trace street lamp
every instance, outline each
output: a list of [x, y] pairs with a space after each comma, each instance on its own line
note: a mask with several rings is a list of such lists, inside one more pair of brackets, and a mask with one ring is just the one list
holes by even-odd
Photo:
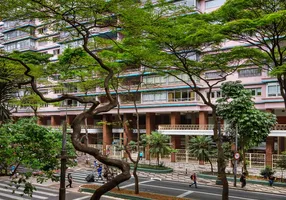
[[63, 131], [62, 140], [62, 144], [61, 157], [60, 155], [61, 161], [61, 166], [60, 183], [60, 187], [59, 191], [60, 195], [59, 196], [59, 200], [65, 200], [66, 189], [65, 184], [66, 165], [67, 161], [66, 143], [66, 139], [67, 125], [67, 106], [69, 105], [66, 105], [66, 116], [65, 120], [63, 124]]
[[237, 142], [238, 129], [238, 125], [236, 124], [235, 139], [235, 152], [234, 159], [235, 157], [234, 169], [234, 187], [236, 187], [237, 179], [237, 160], [239, 159], [239, 155], [237, 151], [238, 141]]

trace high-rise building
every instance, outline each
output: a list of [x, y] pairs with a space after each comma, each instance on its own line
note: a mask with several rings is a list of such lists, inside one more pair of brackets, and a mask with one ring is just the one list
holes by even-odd
[[[153, 131], [157, 130], [164, 134], [170, 135], [172, 139], [173, 147], [177, 149], [185, 149], [190, 136], [197, 135], [212, 135], [212, 120], [210, 110], [190, 88], [183, 83], [172, 76], [167, 76], [163, 77], [152, 73], [142, 75], [142, 68], [133, 68], [124, 72], [124, 77], [128, 77], [129, 83], [137, 84], [143, 82], [142, 86], [136, 96], [137, 105], [140, 116], [140, 133], [144, 133], [149, 134]], [[268, 72], [261, 70], [256, 67], [249, 67], [241, 70], [236, 73], [228, 77], [226, 81], [231, 80], [241, 80], [245, 87], [250, 90], [255, 98], [255, 103], [256, 107], [262, 110], [274, 113], [277, 117], [278, 123], [277, 127], [273, 130], [261, 148], [252, 149], [253, 152], [261, 152], [266, 154], [266, 164], [272, 165], [272, 154], [278, 154], [286, 149], [286, 120], [284, 104], [280, 92], [279, 85], [276, 79], [268, 76]], [[52, 54], [51, 60], [56, 61], [59, 54], [63, 51], [66, 46], [76, 47], [81, 45], [81, 40], [66, 40], [67, 36], [66, 33], [56, 33], [50, 32], [48, 27], [36, 20], [31, 20], [27, 21], [5, 21], [0, 24], [0, 47], [9, 52], [16, 50], [21, 51], [25, 51], [29, 50], [44, 53]], [[122, 127], [111, 126], [106, 124], [100, 126], [96, 124], [102, 121], [113, 122], [117, 120], [117, 109], [113, 109], [107, 113], [103, 113], [87, 120], [89, 136], [88, 144], [102, 144], [104, 151], [112, 145], [118, 143], [127, 138], [129, 139], [136, 139], [136, 124], [134, 106], [130, 98], [122, 93], [119, 95], [120, 111], [123, 118], [131, 121], [130, 125], [131, 129], [123, 135], [123, 131]], [[83, 111], [84, 105], [72, 100], [68, 100], [59, 106], [47, 105], [38, 110], [39, 124], [50, 126], [60, 126], [67, 116], [69, 124], [75, 117], [75, 116]], [[175, 4], [182, 5], [194, 6], [198, 12], [210, 12], [216, 9], [223, 4], [226, 0], [185, 0], [181, 1], [175, 1]], [[57, 75], [51, 78], [52, 85], [42, 87], [41, 91], [50, 97], [56, 97], [62, 93], [55, 86], [57, 83]], [[12, 114], [15, 117], [33, 116], [32, 110], [28, 108], [20, 108]], [[100, 88], [94, 88], [94, 91], [90, 91], [88, 95], [93, 96], [101, 101], [105, 101]], [[217, 71], [211, 71], [204, 74], [205, 78], [215, 80], [221, 76]], [[67, 86], [70, 93], [82, 96], [84, 92], [74, 86]], [[211, 94], [211, 97], [214, 101], [222, 95], [218, 86]], [[230, 48], [239, 44], [234, 42], [225, 43], [224, 48]], [[95, 30], [94, 34], [99, 35], [103, 32], [105, 33], [109, 30]], [[187, 75], [181, 74], [182, 79], [189, 81]], [[116, 37], [118, 36], [110, 31], [110, 37]], [[193, 59], [198, 59], [197, 55], [193, 55]], [[172, 156], [172, 161], [176, 160], [176, 156]], [[204, 84], [201, 89], [204, 90]]]

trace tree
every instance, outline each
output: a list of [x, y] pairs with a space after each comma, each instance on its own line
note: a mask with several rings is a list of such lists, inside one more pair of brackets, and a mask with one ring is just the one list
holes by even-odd
[[277, 78], [280, 88], [280, 93], [284, 100], [284, 104], [286, 108], [286, 86], [285, 82], [286, 74], [286, 62], [285, 64], [286, 48], [285, 42], [286, 36], [286, 4], [284, 0], [254, 0], [250, 1], [246, 0], [228, 0], [219, 10], [214, 13], [213, 18], [214, 21], [223, 25], [222, 33], [226, 34], [229, 40], [243, 42], [253, 47], [254, 48], [245, 47], [246, 51], [252, 51], [252, 53], [257, 55], [250, 59], [254, 65], [263, 66], [267, 71], [269, 70], [271, 75]]
[[221, 51], [220, 47], [225, 38], [221, 31], [223, 27], [216, 23], [209, 23], [207, 15], [190, 14], [190, 9], [177, 10], [168, 4], [162, 3], [157, 6], [147, 6], [141, 10], [141, 18], [136, 19], [136, 27], [132, 26], [134, 22], [128, 17], [122, 19], [123, 25], [124, 38], [122, 48], [131, 60], [137, 61], [148, 70], [167, 77], [172, 76], [186, 85], [196, 94], [205, 105], [210, 106], [214, 125], [214, 141], [216, 142], [218, 151], [218, 180], [223, 183], [222, 199], [228, 199], [228, 184], [225, 172], [226, 164], [221, 139], [218, 133], [218, 118], [216, 114], [216, 105], [211, 96], [212, 92], [217, 90], [216, 88], [231, 75], [244, 66], [249, 61], [244, 58], [252, 57], [252, 54], [239, 47], [226, 51]]
[[[40, 126], [36, 124], [36, 118], [21, 118], [16, 122], [3, 124], [0, 128], [0, 142], [1, 146], [0, 151], [0, 163], [1, 175], [9, 175], [11, 165], [15, 165], [15, 169], [12, 173], [13, 176], [17, 171], [19, 166], [23, 166], [29, 170], [23, 174], [17, 183], [24, 182], [26, 187], [31, 185], [28, 178], [32, 176], [32, 170], [40, 170], [44, 173], [37, 179], [40, 181], [44, 181], [46, 176], [53, 179], [53, 170], [58, 169], [61, 161], [57, 157], [61, 150], [61, 142], [62, 144], [61, 132]], [[69, 155], [75, 155], [75, 151], [72, 146], [70, 138], [67, 141], [67, 148]], [[31, 196], [33, 187], [28, 187], [28, 189], [23, 191]]]
[[245, 153], [249, 148], [254, 147], [264, 141], [270, 132], [271, 128], [276, 124], [276, 117], [274, 114], [261, 111], [255, 108], [250, 91], [245, 89], [239, 81], [233, 82], [229, 81], [222, 84], [221, 89], [224, 96], [216, 101], [218, 102], [217, 114], [227, 121], [229, 129], [227, 130], [234, 138], [235, 131], [238, 126], [238, 142], [241, 149], [243, 153], [243, 168], [247, 173]]
[[[40, 20], [43, 24], [47, 24], [53, 31], [65, 33], [66, 37], [63, 39], [70, 40], [78, 40], [82, 41], [82, 47], [88, 56], [97, 64], [93, 66], [96, 72], [92, 78], [99, 78], [103, 80], [102, 88], [106, 96], [107, 102], [103, 103], [91, 97], [83, 97], [64, 92], [58, 98], [47, 98], [40, 92], [36, 83], [39, 77], [38, 73], [45, 72], [49, 73], [46, 66], [42, 64], [32, 64], [18, 56], [10, 54], [0, 54], [0, 57], [12, 61], [14, 65], [22, 67], [24, 70], [25, 83], [30, 85], [33, 91], [46, 103], [52, 103], [73, 100], [83, 104], [87, 104], [91, 105], [88, 109], [76, 116], [71, 125], [73, 131], [71, 136], [73, 144], [76, 150], [88, 153], [104, 164], [118, 168], [123, 172], [96, 190], [91, 199], [99, 199], [105, 193], [124, 181], [128, 180], [131, 176], [129, 172], [130, 168], [129, 164], [123, 161], [109, 158], [101, 154], [99, 150], [88, 146], [80, 142], [81, 123], [87, 118], [102, 113], [107, 112], [117, 106], [118, 102], [111, 96], [110, 87], [110, 83], [114, 75], [114, 69], [116, 66], [112, 65], [109, 59], [105, 59], [104, 54], [104, 49], [107, 45], [116, 43], [117, 28], [116, 23], [121, 22], [121, 14], [127, 9], [134, 14], [133, 18], [135, 19], [140, 16], [137, 11], [142, 10], [139, 3], [136, 3], [132, 0], [125, 0], [121, 1], [113, 0], [109, 1], [101, 0], [86, 0], [88, 1], [72, 0], [64, 1], [60, 2], [55, 0], [43, 0], [45, 1], [31, 0], [18, 1], [4, 0], [2, 8], [0, 12], [0, 17], [6, 20], [11, 21], [15, 20], [36, 19]], [[103, 28], [110, 30], [110, 33], [100, 33], [98, 37], [94, 37], [93, 32], [98, 32]], [[63, 41], [64, 44], [69, 41]]]
[[168, 155], [169, 154], [176, 151], [171, 147], [170, 141], [170, 137], [166, 135], [164, 135], [158, 132], [152, 132], [151, 135], [144, 135], [143, 137], [143, 141], [146, 140], [148, 145], [149, 145], [149, 150], [151, 155], [156, 156], [157, 161], [157, 165], [160, 166], [160, 156]]
[[189, 147], [190, 153], [196, 157], [201, 161], [206, 161], [210, 163], [211, 167], [211, 171], [213, 174], [213, 165], [211, 159], [215, 154], [215, 152], [216, 148], [213, 146], [213, 142], [210, 136], [196, 136], [196, 137], [192, 137], [190, 140], [190, 145]]

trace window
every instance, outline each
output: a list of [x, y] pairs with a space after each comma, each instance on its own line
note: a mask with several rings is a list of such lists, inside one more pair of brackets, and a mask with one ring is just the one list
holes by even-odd
[[208, 79], [219, 79], [223, 77], [224, 75], [225, 77], [225, 73], [224, 73], [220, 71], [215, 71], [217, 72], [206, 72], [205, 74], [205, 78]]
[[218, 7], [224, 4], [226, 0], [209, 0], [205, 2], [206, 6], [205, 5], [206, 9], [217, 7]]
[[280, 89], [280, 87], [278, 83], [274, 83], [276, 84], [269, 84], [267, 87], [267, 95], [268, 97], [272, 97], [281, 96]]
[[168, 102], [183, 101], [194, 101], [195, 99], [195, 92], [188, 90], [177, 90], [175, 91], [169, 91], [168, 94]]
[[165, 101], [167, 100], [167, 96], [166, 92], [154, 92], [154, 93], [149, 92], [147, 93], [142, 93], [142, 102], [146, 102], [161, 101]]
[[212, 91], [210, 94], [210, 98], [219, 98], [223, 96], [221, 92], [222, 91]]
[[43, 28], [39, 28], [38, 31], [39, 34], [43, 34], [47, 32], [47, 28], [45, 27], [41, 27]]
[[257, 68], [251, 68], [249, 69], [242, 69], [238, 71], [238, 76], [241, 77], [248, 77], [261, 76], [261, 69]]
[[57, 49], [53, 50], [53, 55], [59, 55], [60, 53], [60, 49]]
[[39, 41], [38, 45], [39, 43], [39, 46], [43, 46], [48, 44], [48, 41], [44, 40], [43, 41]]
[[248, 91], [249, 89], [253, 97], [254, 96], [261, 96], [262, 95], [262, 91], [261, 88], [248, 88]]

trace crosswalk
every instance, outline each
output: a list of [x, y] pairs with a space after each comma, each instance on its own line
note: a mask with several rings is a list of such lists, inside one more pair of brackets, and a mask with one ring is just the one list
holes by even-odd
[[97, 180], [97, 173], [90, 170], [85, 170], [83, 171], [79, 171], [71, 172], [73, 178], [73, 182], [75, 183], [86, 184], [91, 184], [95, 183], [102, 184], [106, 181], [99, 179], [98, 181], [92, 182], [87, 182], [85, 179], [88, 175], [93, 173], [95, 176], [95, 180]]
[[2, 181], [4, 182], [0, 182], [0, 200], [31, 200], [29, 199], [38, 200], [42, 200], [49, 199], [54, 198], [52, 199], [57, 199], [58, 195], [58, 190], [45, 187], [41, 187], [37, 186], [33, 193], [32, 197], [29, 196], [23, 193], [24, 187], [23, 183], [22, 185], [21, 183], [20, 186], [17, 190], [15, 185], [11, 185], [11, 182], [9, 181]]

